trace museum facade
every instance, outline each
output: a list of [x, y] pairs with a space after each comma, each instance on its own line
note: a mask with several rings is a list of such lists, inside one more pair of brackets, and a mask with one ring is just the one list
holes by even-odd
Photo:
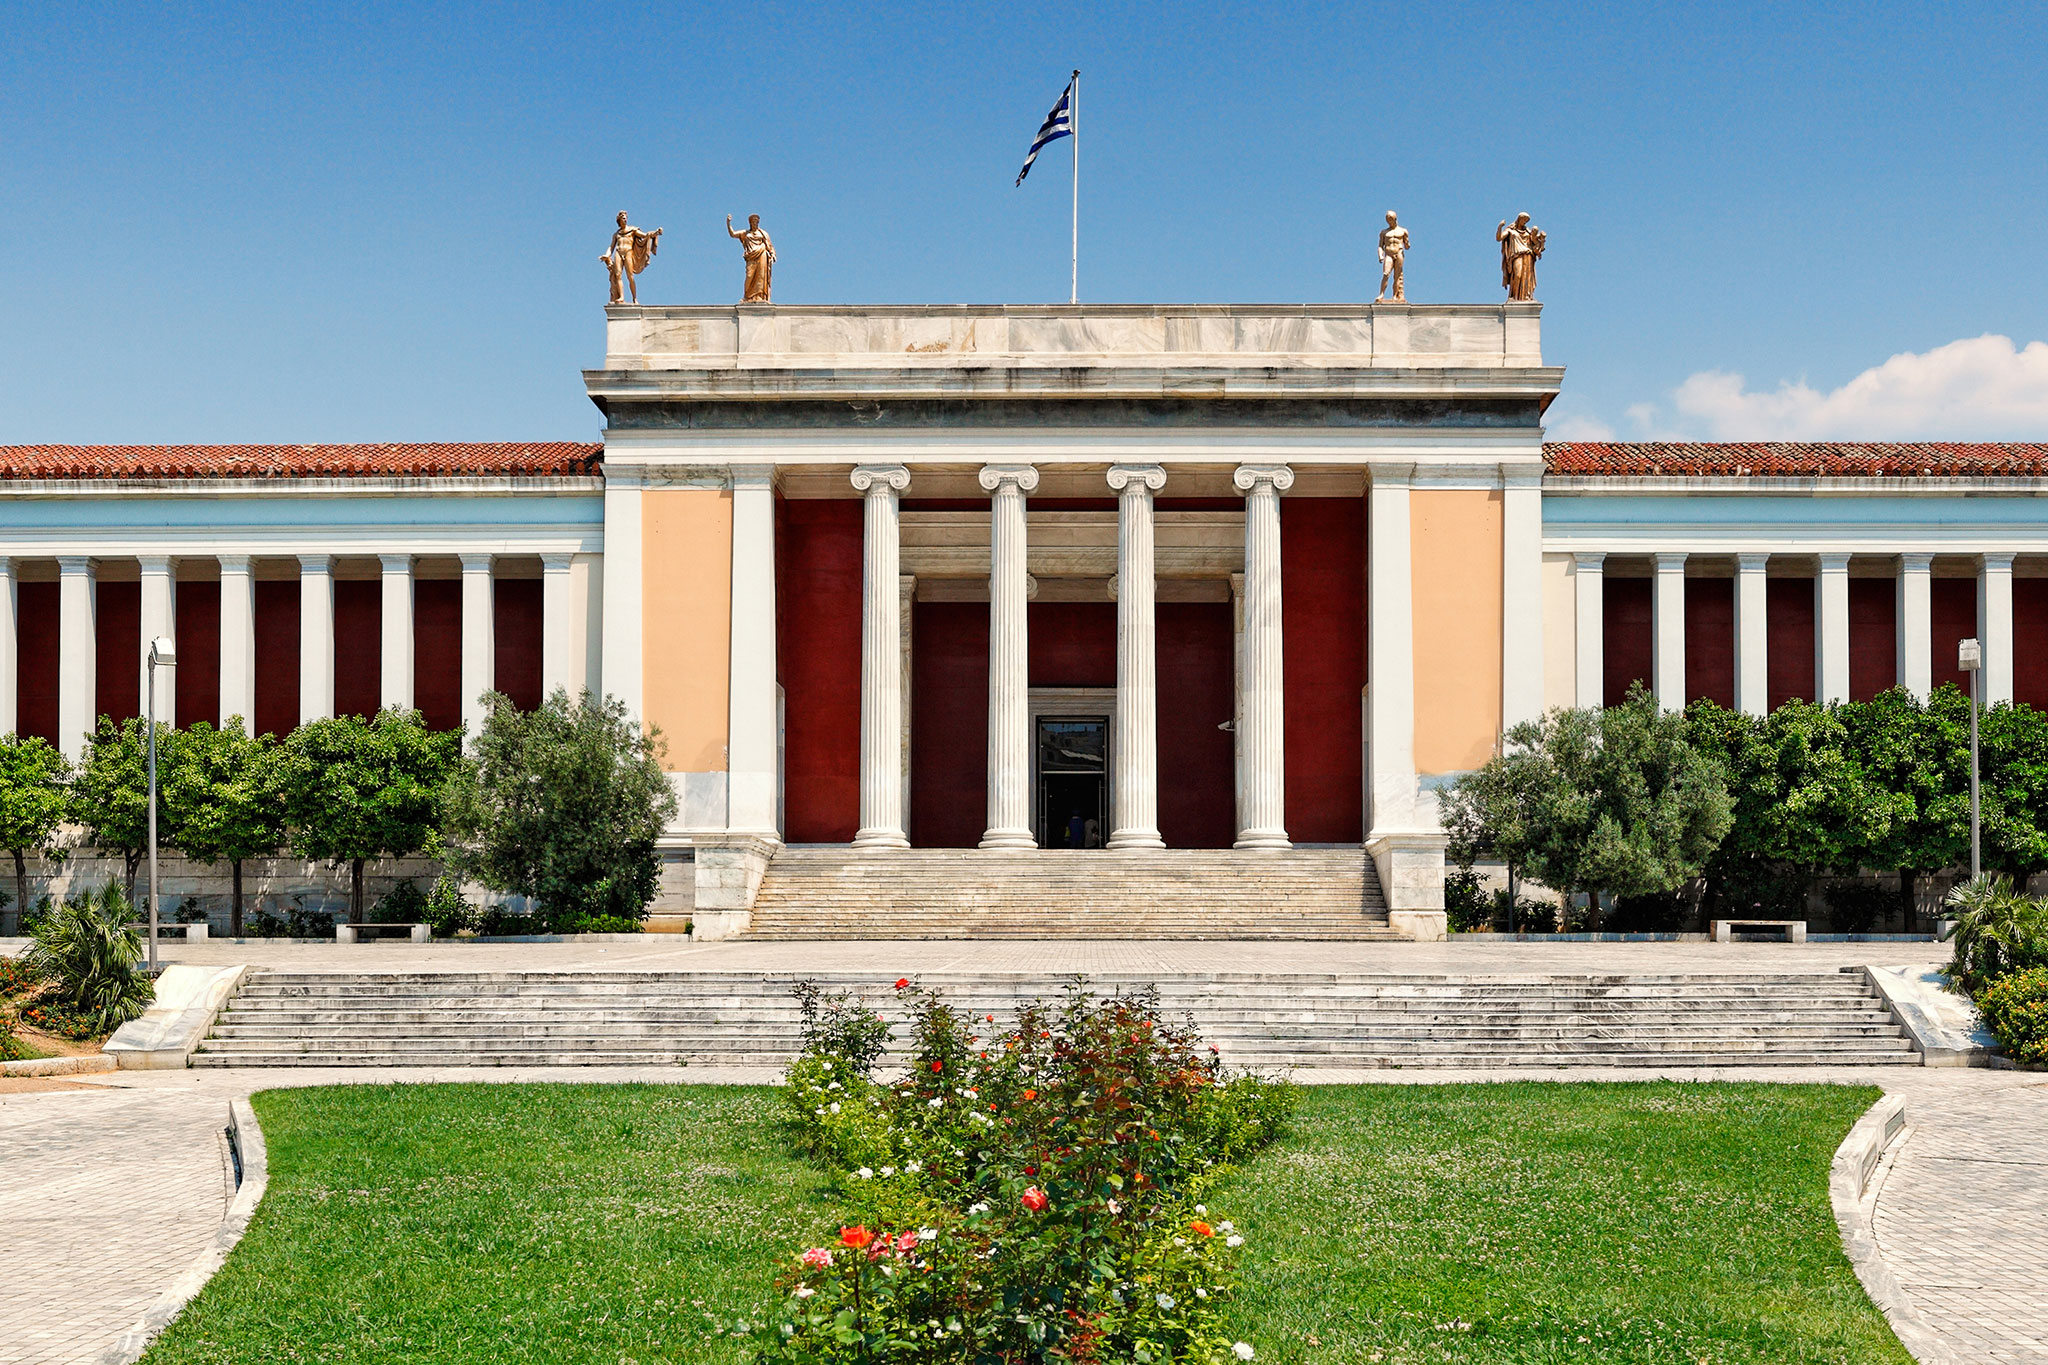
[[238, 716], [279, 734], [307, 718], [413, 705], [435, 726], [473, 725], [490, 688], [530, 706], [557, 687], [611, 694], [660, 731], [679, 800], [661, 919], [735, 933], [785, 846], [836, 846], [869, 863], [904, 848], [1053, 849], [1110, 859], [1141, 850], [1357, 848], [1395, 930], [1440, 934], [1442, 849], [1435, 794], [1491, 754], [1503, 728], [1553, 706], [1613, 703], [1639, 678], [1671, 707], [1703, 695], [1747, 710], [1954, 681], [1957, 640], [1984, 640], [1986, 697], [2048, 706], [2048, 445], [1544, 444], [1543, 417], [1565, 374], [1542, 359], [1539, 304], [1244, 306], [610, 306], [604, 364], [583, 377], [606, 422], [602, 444], [0, 448], [0, 728], [42, 735], [77, 756], [95, 717], [140, 712], [147, 640], [174, 634], [181, 664], [158, 684], [157, 712], [182, 724]]

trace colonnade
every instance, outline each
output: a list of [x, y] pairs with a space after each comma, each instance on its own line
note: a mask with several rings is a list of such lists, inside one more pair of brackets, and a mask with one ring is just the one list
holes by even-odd
[[[1734, 701], [1736, 709], [1760, 715], [1768, 710], [1768, 621], [1766, 576], [1771, 554], [1759, 552], [1693, 556], [1677, 551], [1652, 554], [1652, 689], [1662, 706], [1676, 710], [1686, 704], [1685, 580], [1688, 558], [1732, 558], [1734, 570]], [[1873, 556], [1890, 562], [1895, 579], [1896, 683], [1923, 699], [1931, 691], [1933, 678], [1932, 553], [1907, 552]], [[1850, 696], [1849, 571], [1852, 556], [1848, 551], [1789, 557], [1818, 564], [1815, 576], [1815, 689], [1818, 702], [1845, 701]], [[2014, 699], [2013, 553], [1975, 554], [1978, 634], [1984, 649], [1983, 698], [1987, 705]], [[1574, 552], [1576, 660], [1576, 705], [1597, 707], [1604, 702], [1604, 590], [1606, 553]]]
[[[57, 746], [76, 762], [96, 721], [97, 675], [96, 591], [102, 558], [62, 555], [56, 559], [59, 588]], [[206, 557], [218, 565], [220, 588], [219, 715], [181, 719], [220, 721], [238, 715], [253, 721], [256, 703], [255, 554], [220, 553]], [[336, 653], [335, 606], [335, 556], [327, 553], [279, 557], [296, 563], [299, 594], [299, 722], [329, 717], [334, 713]], [[409, 708], [415, 705], [414, 586], [417, 556], [397, 551], [378, 555], [380, 590], [380, 706]], [[494, 683], [494, 553], [460, 554], [462, 594], [460, 677], [463, 723], [473, 735], [482, 723], [480, 699]], [[572, 679], [571, 553], [542, 553], [542, 695]], [[138, 648], [138, 712], [149, 714], [147, 660], [152, 639], [177, 635], [177, 565], [193, 556], [137, 555], [141, 586]], [[0, 734], [16, 731], [18, 718], [19, 619], [18, 590], [25, 557], [0, 555]], [[154, 714], [177, 724], [174, 676], [159, 669]]]
[[[1117, 691], [1111, 755], [1112, 849], [1159, 848], [1154, 503], [1169, 477], [1156, 463], [1111, 466], [1106, 481], [1118, 499], [1117, 575]], [[1239, 751], [1238, 848], [1286, 848], [1279, 496], [1294, 480], [1285, 465], [1244, 465], [1234, 471], [1234, 484], [1246, 498], [1244, 613], [1237, 733]], [[986, 828], [981, 848], [1035, 848], [1031, 819], [1032, 742], [1028, 670], [1027, 500], [1040, 481], [1035, 466], [983, 466], [978, 481], [991, 497], [989, 695]], [[911, 471], [899, 464], [855, 468], [851, 483], [864, 497], [859, 845], [905, 848], [903, 685], [901, 627], [899, 499], [911, 484]]]

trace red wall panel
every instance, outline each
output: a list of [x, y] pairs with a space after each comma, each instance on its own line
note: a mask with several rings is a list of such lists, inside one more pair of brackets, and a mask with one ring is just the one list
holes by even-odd
[[300, 661], [300, 586], [296, 579], [258, 580], [254, 583], [255, 689], [255, 715], [251, 720], [255, 733], [284, 736], [297, 727], [300, 713], [299, 665]]
[[1158, 824], [1168, 848], [1228, 848], [1235, 840], [1235, 773], [1233, 733], [1220, 728], [1234, 713], [1234, 630], [1230, 603], [1170, 603], [1157, 605], [1158, 749], [1159, 753]]
[[1766, 581], [1767, 659], [1767, 686], [1768, 706], [1773, 709], [1793, 698], [1812, 700], [1816, 695], [1815, 580], [1811, 578], [1771, 578]]
[[58, 695], [60, 652], [60, 620], [59, 585], [55, 582], [24, 582], [17, 586], [17, 733], [22, 736], [37, 736], [58, 745]]
[[508, 697], [521, 710], [536, 710], [541, 702], [541, 669], [543, 580], [498, 578], [494, 582], [494, 688]]
[[1033, 603], [1028, 608], [1028, 678], [1030, 687], [1116, 687], [1116, 604], [1112, 603]]
[[1365, 669], [1365, 501], [1361, 498], [1303, 498], [1282, 499], [1283, 658], [1285, 721], [1285, 819], [1290, 838], [1299, 844], [1363, 841], [1362, 703]]
[[140, 582], [102, 582], [97, 585], [95, 606], [96, 656], [95, 724], [99, 716], [108, 716], [118, 722], [140, 714]]
[[1633, 682], [1640, 681], [1647, 687], [1652, 679], [1653, 636], [1651, 579], [1647, 578], [1619, 578], [1607, 575], [1603, 580], [1602, 603], [1603, 629], [1603, 705], [1620, 705]]
[[219, 581], [190, 581], [176, 583], [175, 611], [177, 656], [175, 699], [177, 721], [181, 728], [202, 721], [215, 725], [219, 724], [220, 608], [221, 595]]
[[1850, 700], [1864, 702], [1895, 685], [1897, 671], [1895, 585], [1892, 578], [1853, 578], [1849, 580], [1849, 608]]
[[334, 698], [336, 715], [372, 718], [379, 712], [381, 694], [381, 580], [339, 580], [334, 583]]
[[777, 663], [784, 694], [785, 839], [792, 843], [849, 843], [859, 828], [860, 690], [863, 581], [863, 502], [853, 499], [780, 501], [777, 537]]
[[1949, 682], [1967, 693], [1969, 679], [1957, 666], [1959, 640], [1978, 636], [1977, 599], [1977, 580], [1972, 578], [1935, 578], [1931, 580], [1932, 684], [1937, 687]]
[[1734, 582], [1732, 578], [1686, 578], [1685, 583], [1685, 665], [1687, 702], [1705, 697], [1728, 709], [1734, 707]]
[[988, 606], [983, 603], [932, 603], [914, 604], [912, 708], [912, 801], [910, 838], [919, 847], [975, 847], [986, 828], [986, 763], [988, 692]]
[[416, 579], [414, 585], [414, 643], [415, 665], [414, 700], [429, 730], [451, 730], [461, 725], [461, 677], [462, 593], [459, 579]]
[[2015, 578], [2013, 582], [2015, 700], [2038, 709], [2048, 710], [2048, 578]]

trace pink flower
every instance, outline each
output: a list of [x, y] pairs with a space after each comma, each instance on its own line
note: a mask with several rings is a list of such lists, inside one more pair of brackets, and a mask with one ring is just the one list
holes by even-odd
[[902, 1233], [897, 1237], [895, 1242], [896, 1250], [900, 1253], [907, 1253], [915, 1248], [919, 1240], [917, 1234], [913, 1229]]
[[828, 1249], [821, 1247], [814, 1247], [805, 1251], [800, 1259], [803, 1264], [816, 1268], [829, 1268], [832, 1263], [832, 1254]]
[[1036, 1186], [1028, 1187], [1021, 1197], [1021, 1203], [1028, 1209], [1035, 1212], [1042, 1211], [1049, 1206], [1049, 1197]]

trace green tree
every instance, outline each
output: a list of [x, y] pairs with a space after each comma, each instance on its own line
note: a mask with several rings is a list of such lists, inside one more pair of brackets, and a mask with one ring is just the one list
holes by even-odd
[[1689, 743], [1683, 714], [1663, 711], [1639, 683], [1621, 705], [1600, 710], [1554, 710], [1542, 719], [1536, 745], [1541, 756], [1529, 821], [1528, 874], [1564, 894], [1635, 896], [1671, 892], [1698, 875], [1731, 823], [1731, 803], [1721, 765]]
[[[120, 854], [124, 860], [126, 896], [131, 907], [135, 902], [135, 886], [139, 865], [148, 853], [147, 725], [141, 718], [131, 717], [119, 723], [102, 714], [89, 741], [87, 751], [72, 788], [70, 818], [87, 829], [90, 841], [103, 852]], [[177, 731], [159, 721], [157, 728], [159, 787], [159, 836], [167, 830], [161, 805], [161, 781], [176, 748]]]
[[1925, 705], [1903, 689], [1891, 689], [1864, 703], [1852, 703], [1840, 708], [1852, 753], [1869, 781], [1892, 797], [1892, 815], [1884, 832], [1864, 851], [1865, 864], [1897, 870], [1902, 910], [1909, 925], [1915, 913], [1915, 884], [1920, 877], [1967, 862], [1969, 839], [1968, 806], [1968, 698], [1951, 685], [1943, 685]]
[[0, 908], [0, 924], [8, 935], [18, 932], [20, 917], [29, 907], [26, 861], [29, 856], [51, 851], [54, 834], [64, 820], [68, 805], [67, 786], [72, 770], [62, 754], [42, 738], [11, 733], [0, 739], [0, 846], [12, 853], [15, 871], [15, 896], [12, 908]]
[[364, 864], [373, 857], [402, 857], [438, 851], [443, 784], [460, 763], [461, 732], [429, 732], [417, 711], [386, 709], [371, 719], [339, 717], [311, 722], [293, 731], [282, 743], [278, 777], [292, 848], [301, 856], [350, 867], [350, 921], [362, 923], [364, 907]]
[[[2024, 704], [2001, 704], [1983, 712], [1980, 719], [1982, 854], [1987, 867], [2003, 872], [2022, 888], [2033, 874], [2048, 868], [2048, 716]], [[1963, 793], [1967, 799], [1967, 757]]]
[[280, 799], [280, 753], [274, 737], [249, 735], [239, 716], [218, 729], [201, 721], [183, 733], [174, 763], [160, 773], [170, 841], [194, 861], [209, 865], [228, 861], [232, 874], [231, 933], [239, 938], [244, 929], [243, 861], [273, 855], [285, 844], [287, 827]]
[[655, 842], [678, 804], [662, 769], [660, 732], [639, 725], [615, 698], [599, 702], [587, 693], [575, 703], [560, 688], [537, 710], [524, 713], [496, 694], [474, 748], [475, 759], [449, 783], [448, 826], [455, 862], [464, 874], [500, 891], [532, 896], [559, 927], [597, 916], [643, 917], [656, 892], [659, 864]]
[[1538, 814], [1557, 798], [1550, 789], [1563, 775], [1545, 759], [1545, 721], [1524, 721], [1507, 730], [1495, 755], [1482, 767], [1461, 777], [1442, 799], [1442, 821], [1449, 837], [1447, 858], [1468, 873], [1478, 860], [1498, 861], [1506, 867], [1511, 928], [1522, 875], [1530, 861]]

